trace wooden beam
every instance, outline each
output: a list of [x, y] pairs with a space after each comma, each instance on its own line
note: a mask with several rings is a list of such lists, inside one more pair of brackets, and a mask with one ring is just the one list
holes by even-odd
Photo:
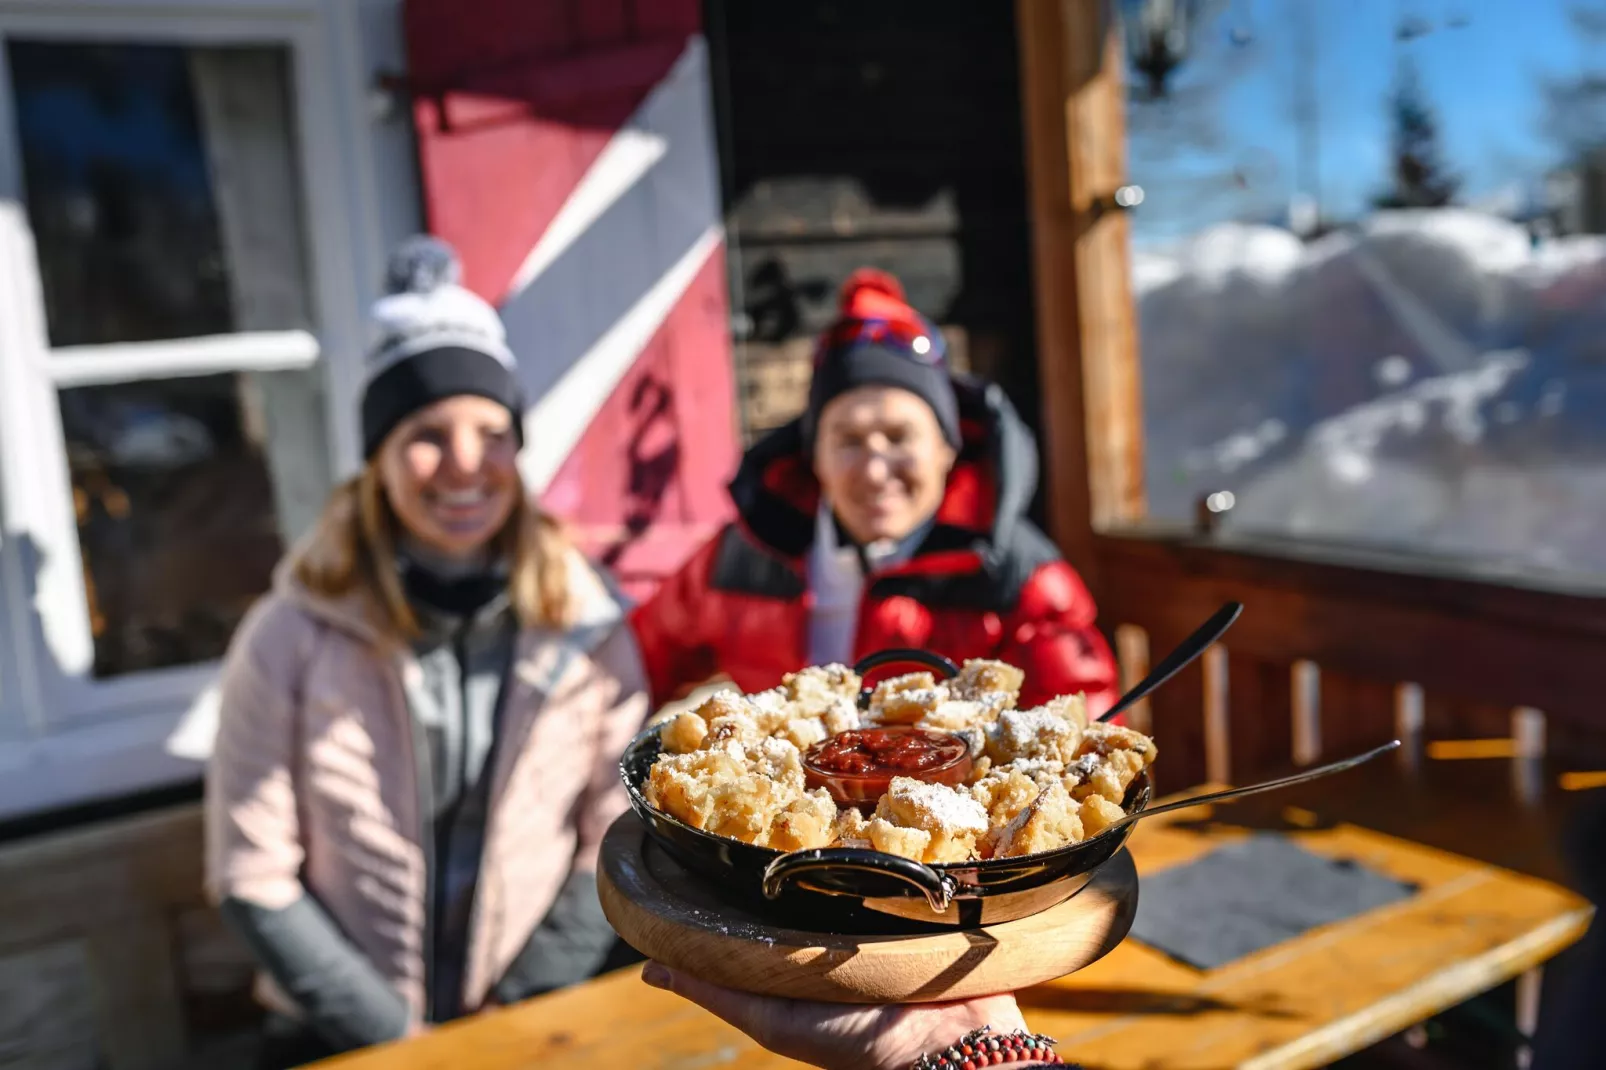
[[1140, 376], [1135, 315], [1130, 284], [1129, 225], [1123, 211], [1100, 208], [1125, 180], [1125, 132], [1120, 52], [1102, 0], [1016, 0], [1031, 208], [1040, 377], [1043, 389], [1044, 467], [1048, 481], [1051, 535], [1098, 594], [1101, 589], [1093, 543], [1095, 531], [1141, 517], [1144, 509]]

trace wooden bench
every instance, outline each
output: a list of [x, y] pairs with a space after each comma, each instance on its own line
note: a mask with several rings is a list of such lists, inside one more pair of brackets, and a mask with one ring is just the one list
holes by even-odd
[[31, 1070], [78, 1070], [95, 1065], [111, 1070], [169, 1070], [191, 1063], [197, 1067], [223, 1065], [220, 1050], [248, 1042], [258, 1014], [250, 1001], [251, 959], [204, 900], [202, 888], [202, 826], [200, 806], [189, 804], [0, 846], [0, 1064], [28, 1066]]

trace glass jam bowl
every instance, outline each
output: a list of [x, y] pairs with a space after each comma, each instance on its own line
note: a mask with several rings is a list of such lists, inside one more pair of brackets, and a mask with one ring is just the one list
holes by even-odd
[[872, 809], [896, 777], [907, 777], [926, 782], [961, 786], [971, 771], [972, 761], [969, 742], [959, 735], [906, 725], [861, 728], [842, 732], [810, 747], [802, 757], [807, 789], [825, 788], [839, 805], [852, 805], [864, 810]]

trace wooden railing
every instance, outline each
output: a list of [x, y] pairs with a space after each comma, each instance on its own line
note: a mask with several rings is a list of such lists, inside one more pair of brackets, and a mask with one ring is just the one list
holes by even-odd
[[1573, 582], [1312, 544], [1199, 536], [1147, 529], [1095, 536], [1102, 618], [1113, 629], [1125, 674], [1136, 679], [1150, 654], [1161, 656], [1228, 599], [1242, 602], [1246, 609], [1223, 643], [1156, 695], [1146, 716], [1167, 758], [1163, 786], [1174, 789], [1202, 781], [1244, 778], [1361, 750], [1396, 736], [1405, 740], [1407, 762], [1426, 744], [1484, 748], [1490, 757], [1543, 758], [1547, 751], [1583, 765], [1606, 758], [1606, 589]]

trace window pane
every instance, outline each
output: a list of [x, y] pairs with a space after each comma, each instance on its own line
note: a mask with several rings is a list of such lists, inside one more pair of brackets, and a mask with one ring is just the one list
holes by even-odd
[[[8, 47], [29, 218], [36, 240], [52, 346], [153, 340], [258, 329], [307, 326], [287, 60], [283, 49], [197, 49], [166, 45], [65, 43], [13, 40]], [[271, 184], [277, 193], [253, 215], [240, 209], [253, 184]], [[240, 275], [263, 275], [265, 257], [274, 286], [253, 279], [243, 294]], [[295, 270], [281, 270], [286, 242]]]
[[1134, 281], [1142, 341], [1151, 512], [1184, 520], [1208, 494], [1232, 492], [1226, 528], [1366, 544], [1544, 568], [1606, 573], [1606, 240], [1606, 4], [1551, 0], [1528, 3], [1403, 5], [1332, 0], [1201, 5], [1186, 54], [1159, 91], [1143, 73], [1165, 63], [1132, 64], [1131, 173], [1147, 196], [1134, 213]]
[[63, 390], [60, 403], [89, 597], [97, 677], [191, 663], [221, 656], [233, 629], [253, 599], [268, 587], [272, 569], [283, 548], [265, 449], [266, 419], [259, 391], [248, 376], [229, 374]]

